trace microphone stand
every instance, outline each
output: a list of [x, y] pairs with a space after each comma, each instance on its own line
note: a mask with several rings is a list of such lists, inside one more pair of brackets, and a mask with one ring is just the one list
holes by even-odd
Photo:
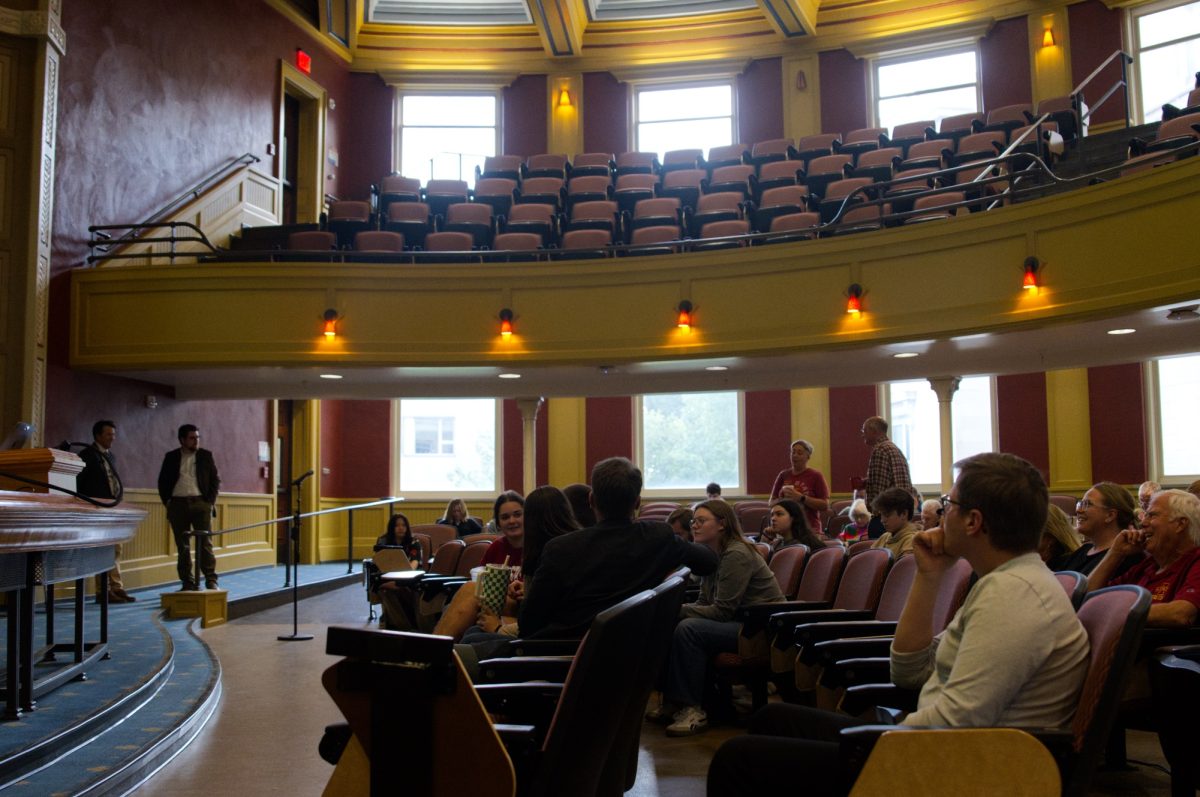
[[299, 548], [301, 524], [301, 500], [300, 487], [304, 480], [313, 475], [314, 471], [310, 469], [292, 482], [294, 497], [294, 509], [288, 539], [288, 559], [287, 566], [292, 568], [291, 581], [292, 585], [293, 631], [291, 635], [280, 635], [276, 638], [281, 641], [305, 641], [314, 639], [312, 634], [299, 634], [298, 629], [298, 580]]

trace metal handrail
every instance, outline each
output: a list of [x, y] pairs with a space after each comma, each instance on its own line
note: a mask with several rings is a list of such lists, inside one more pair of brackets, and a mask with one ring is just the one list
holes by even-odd
[[[351, 574], [353, 570], [353, 538], [354, 534], [353, 517], [353, 511], [387, 504], [391, 505], [406, 500], [402, 497], [394, 496], [373, 501], [342, 507], [338, 507], [293, 515], [284, 516], [231, 528], [214, 531], [188, 531], [193, 536], [201, 536], [212, 537], [269, 525], [274, 525], [284, 522], [289, 523], [298, 518], [299, 519], [343, 512], [348, 512], [347, 533], [347, 574]], [[288, 585], [286, 580], [284, 586]]]
[[[206, 247], [212, 255], [227, 251], [212, 244], [202, 230], [191, 222], [173, 222], [126, 224], [91, 225], [87, 228], [90, 235], [88, 246], [92, 253], [85, 259], [88, 265], [104, 260], [153, 258], [156, 253], [144, 252], [114, 254], [108, 251], [114, 243], [170, 243], [169, 259], [173, 263], [178, 254], [176, 248], [178, 243], [199, 243]], [[138, 233], [154, 229], [170, 229], [170, 237], [144, 237]], [[111, 237], [106, 232], [110, 230], [128, 230], [116, 241], [111, 243]], [[176, 228], [183, 228], [194, 232], [196, 237], [176, 236]], [[96, 250], [104, 251], [99, 255], [95, 254]], [[187, 253], [191, 256], [197, 253]]]
[[[1069, 95], [1079, 117], [1080, 125], [1080, 136], [1085, 124], [1093, 112], [1101, 106], [1119, 88], [1125, 85], [1125, 123], [1128, 128], [1130, 120], [1127, 66], [1133, 63], [1133, 57], [1119, 48], [1111, 54], [1095, 69], [1075, 87]], [[1084, 112], [1084, 100], [1082, 94], [1083, 89], [1109, 65], [1114, 59], [1121, 57], [1121, 79], [1112, 85], [1096, 104]]]
[[[129, 225], [117, 225], [117, 228], [129, 229], [125, 235], [115, 240], [106, 240], [104, 244], [97, 243], [89, 244], [94, 248], [101, 246], [111, 247], [139, 240], [136, 233], [138, 229], [152, 226], [187, 203], [199, 197], [213, 185], [251, 165], [262, 160], [250, 151], [234, 158], [205, 176], [193, 186], [151, 214], [139, 224]], [[113, 227], [113, 225], [94, 225], [89, 228], [89, 232]]]

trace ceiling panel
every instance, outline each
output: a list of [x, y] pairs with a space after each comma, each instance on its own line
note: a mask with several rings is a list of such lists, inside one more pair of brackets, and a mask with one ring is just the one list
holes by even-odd
[[741, 11], [756, 8], [757, 4], [754, 0], [588, 0], [589, 15], [591, 19], [599, 21], [608, 21], [684, 17], [735, 11]]
[[527, 3], [523, 0], [369, 0], [366, 22], [375, 23], [417, 25], [468, 25], [472, 26], [501, 25], [527, 25], [533, 22]]

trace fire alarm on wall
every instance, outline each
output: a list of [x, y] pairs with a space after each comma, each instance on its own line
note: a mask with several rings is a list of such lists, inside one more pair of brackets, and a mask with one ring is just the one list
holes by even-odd
[[146, 395], [144, 399], [144, 403], [146, 408], [151, 409], [157, 409], [158, 405], [158, 400], [156, 396], [152, 395]]

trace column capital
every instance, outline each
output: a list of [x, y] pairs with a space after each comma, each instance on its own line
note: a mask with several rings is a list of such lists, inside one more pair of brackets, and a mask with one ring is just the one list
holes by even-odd
[[17, 10], [0, 5], [0, 33], [5, 33], [10, 35], [44, 40], [56, 49], [60, 55], [65, 55], [66, 45], [66, 35], [61, 23], [61, 0], [42, 1], [40, 9], [25, 11]]
[[936, 393], [939, 403], [949, 403], [957, 390], [961, 381], [961, 377], [955, 376], [950, 377], [931, 377], [927, 379], [931, 388]]
[[544, 397], [527, 397], [523, 398], [516, 398], [515, 400], [524, 422], [536, 420], [538, 414], [545, 401]]

